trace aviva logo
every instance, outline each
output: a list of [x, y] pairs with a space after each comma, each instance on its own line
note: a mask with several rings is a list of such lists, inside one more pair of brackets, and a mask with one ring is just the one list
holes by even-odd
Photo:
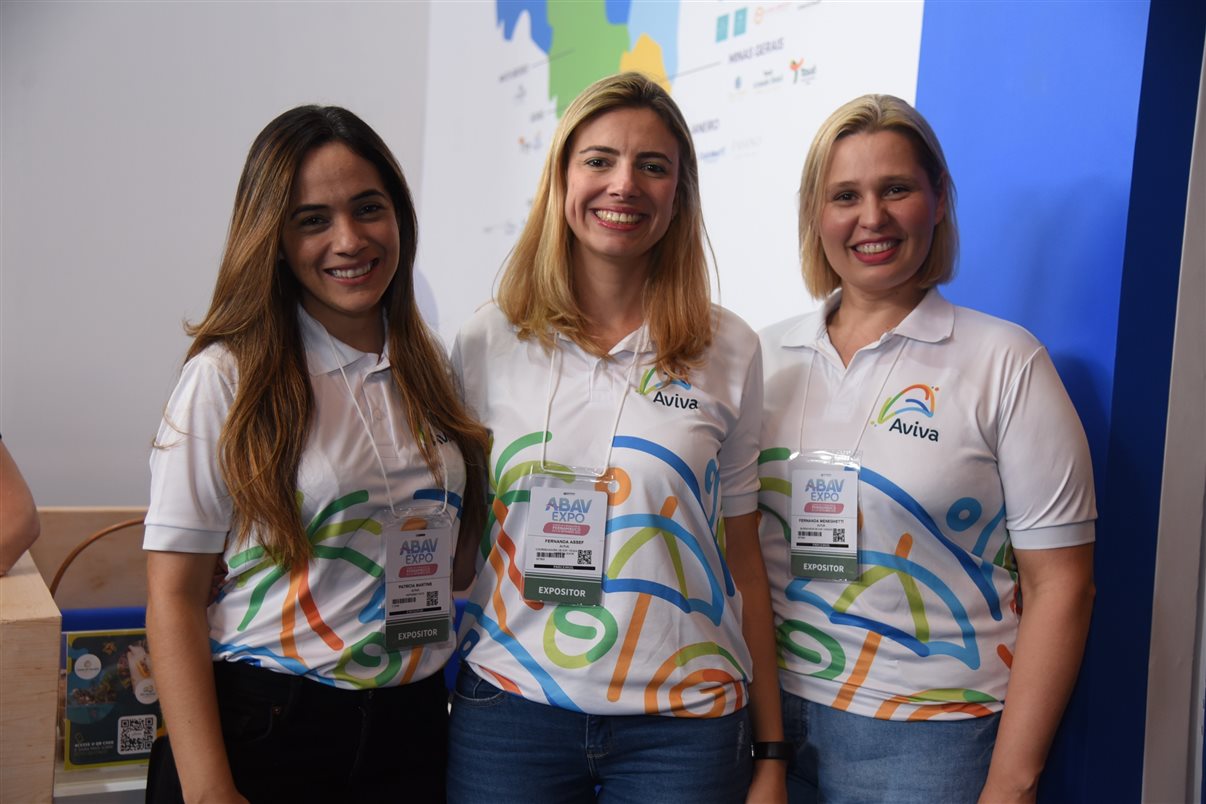
[[652, 392], [652, 400], [666, 407], [688, 410], [698, 409], [699, 405], [696, 399], [685, 397], [677, 393], [669, 393], [675, 385], [686, 391], [691, 391], [691, 385], [682, 379], [665, 378], [655, 382], [656, 368], [649, 368], [642, 377], [638, 390], [642, 396], [649, 396]]
[[643, 374], [638, 390], [641, 395], [647, 396], [652, 392], [659, 391], [668, 387], [676, 385], [681, 387], [686, 390], [691, 390], [690, 384], [683, 380], [666, 378], [659, 382], [655, 382], [656, 368], [650, 368]]
[[933, 418], [935, 414], [938, 388], [922, 384], [913, 384], [894, 395], [887, 398], [874, 422], [878, 426], [891, 420], [889, 431], [935, 442], [939, 441], [939, 431], [935, 428], [926, 427], [916, 422], [906, 422], [897, 417], [909, 413], [918, 413], [928, 418]]

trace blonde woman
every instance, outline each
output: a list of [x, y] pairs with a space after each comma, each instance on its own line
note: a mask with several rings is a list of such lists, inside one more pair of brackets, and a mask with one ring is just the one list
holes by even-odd
[[783, 797], [782, 739], [768, 596], [754, 519], [761, 377], [758, 339], [736, 316], [711, 304], [695, 153], [683, 116], [665, 91], [644, 76], [630, 73], [603, 79], [583, 91], [560, 120], [528, 220], [504, 271], [496, 303], [482, 310], [460, 331], [453, 354], [469, 406], [492, 432], [490, 525], [460, 635], [463, 663], [453, 703], [449, 795], [452, 802], [609, 801], [774, 801]]
[[801, 182], [800, 241], [806, 287], [825, 303], [820, 311], [784, 321], [761, 334], [767, 375], [762, 450], [761, 536], [774, 600], [781, 660], [785, 728], [794, 748], [788, 775], [792, 802], [1030, 801], [1082, 656], [1091, 606], [1095, 507], [1089, 455], [1083, 430], [1046, 350], [1029, 333], [1010, 323], [948, 303], [936, 288], [953, 276], [957, 244], [954, 186], [937, 139], [922, 115], [898, 97], [868, 94], [842, 106], [820, 127], [807, 157]]
[[[170, 743], [156, 743], [148, 783], [150, 801], [395, 801], [444, 801], [447, 712], [441, 668], [454, 648], [450, 630], [452, 541], [462, 510], [469, 529], [483, 497], [476, 477], [486, 433], [461, 406], [442, 350], [419, 316], [411, 282], [417, 235], [414, 208], [401, 169], [381, 139], [356, 116], [341, 108], [306, 106], [288, 111], [270, 123], [254, 141], [238, 186], [230, 232], [210, 311], [190, 332], [195, 339], [164, 417], [151, 460], [152, 488], [144, 545], [148, 553], [148, 633]], [[220, 559], [228, 570], [216, 600], [211, 603], [210, 582]]]

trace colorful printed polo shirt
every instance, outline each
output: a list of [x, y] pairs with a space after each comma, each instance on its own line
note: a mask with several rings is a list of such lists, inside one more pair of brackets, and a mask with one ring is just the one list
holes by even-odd
[[[475, 671], [499, 687], [533, 701], [591, 714], [657, 714], [712, 717], [732, 713], [745, 705], [751, 662], [742, 636], [740, 598], [724, 559], [723, 518], [755, 511], [762, 382], [758, 341], [748, 326], [722, 308], [715, 308], [716, 336], [702, 366], [692, 371], [688, 382], [666, 380], [651, 369], [653, 349], [634, 352], [648, 341], [644, 327], [620, 341], [606, 358], [595, 358], [564, 338], [558, 341], [556, 360], [536, 340], [520, 341], [499, 309], [492, 305], [478, 312], [459, 334], [452, 355], [470, 406], [493, 433], [489, 472], [492, 507], [478, 572], [461, 628], [461, 652]], [[610, 483], [597, 486], [609, 493], [600, 605], [577, 605], [530, 601], [523, 594], [523, 565], [532, 476], [546, 447], [548, 462], [574, 466], [602, 466], [611, 439]], [[622, 414], [612, 439], [618, 400], [627, 392]]]
[[[894, 720], [983, 716], [1002, 709], [1018, 625], [1013, 548], [1038, 549], [1091, 543], [1096, 514], [1089, 453], [1081, 424], [1045, 349], [1021, 327], [951, 304], [933, 289], [899, 326], [862, 350], [845, 367], [828, 338], [825, 321], [841, 296], [830, 297], [823, 310], [774, 325], [763, 332], [766, 402], [761, 458], [760, 533], [774, 603], [783, 689], [798, 696], [861, 715]], [[791, 494], [790, 455], [800, 449], [851, 450], [862, 432], [858, 545], [861, 577], [854, 581], [801, 579], [791, 575], [787, 537]]]
[[[298, 505], [315, 555], [308, 564], [287, 572], [268, 561], [254, 538], [246, 545], [234, 544], [232, 505], [218, 465], [218, 439], [238, 386], [237, 364], [225, 347], [213, 345], [186, 363], [166, 409], [151, 457], [152, 488], [144, 541], [145, 550], [222, 554], [229, 571], [219, 597], [208, 609], [211, 649], [215, 660], [243, 661], [345, 688], [375, 688], [415, 682], [439, 671], [453, 650], [455, 638], [402, 651], [384, 648], [385, 551], [380, 527], [389, 509], [385, 484], [367, 433], [340, 373], [342, 365], [386, 468], [390, 488], [398, 504], [443, 505], [444, 489], [434, 480], [408, 427], [400, 395], [393, 381], [388, 354], [366, 354], [327, 336], [322, 326], [299, 307], [298, 312], [315, 405], [314, 419], [298, 471]], [[458, 448], [441, 437], [441, 450], [449, 484], [449, 512], [458, 517], [466, 474]]]

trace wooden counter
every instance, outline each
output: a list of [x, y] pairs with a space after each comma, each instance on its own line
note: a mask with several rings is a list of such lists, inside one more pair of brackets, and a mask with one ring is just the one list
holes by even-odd
[[26, 552], [7, 575], [0, 576], [0, 794], [5, 802], [51, 802], [54, 781], [60, 642], [60, 614], [32, 557]]

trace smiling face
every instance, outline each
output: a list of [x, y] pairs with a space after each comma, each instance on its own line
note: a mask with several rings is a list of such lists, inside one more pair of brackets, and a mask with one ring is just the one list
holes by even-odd
[[649, 254], [666, 233], [674, 214], [674, 202], [678, 185], [679, 149], [677, 140], [655, 111], [647, 108], [622, 108], [604, 113], [583, 123], [573, 134], [567, 148], [565, 217], [574, 237], [572, 252], [575, 269], [609, 265], [627, 270], [647, 271]]
[[916, 156], [913, 144], [905, 135], [890, 131], [851, 134], [838, 140], [832, 147], [830, 165], [823, 184], [819, 231], [825, 256], [842, 281], [843, 292], [875, 298], [904, 294], [920, 298], [918, 273], [930, 250], [934, 229], [945, 213], [945, 196], [939, 197]]
[[340, 142], [332, 142], [314, 149], [304, 157], [296, 175], [281, 238], [282, 253], [302, 287], [302, 307], [338, 339], [363, 351], [381, 351], [384, 339], [380, 310], [381, 300], [397, 270], [400, 252], [400, 235], [394, 207], [376, 168]]

